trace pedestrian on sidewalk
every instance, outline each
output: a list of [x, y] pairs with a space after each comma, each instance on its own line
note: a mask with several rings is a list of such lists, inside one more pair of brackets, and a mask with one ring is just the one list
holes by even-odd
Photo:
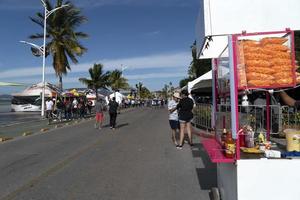
[[189, 141], [188, 141], [191, 147], [193, 146], [192, 137], [192, 131], [191, 122], [193, 118], [193, 112], [192, 112], [194, 105], [194, 103], [192, 99], [188, 97], [188, 91], [184, 90], [181, 93], [181, 98], [177, 106], [178, 113], [180, 125], [180, 141], [178, 146], [177, 147], [178, 149], [182, 149], [184, 140], [185, 133], [185, 129], [187, 130]]
[[169, 122], [171, 129], [172, 133], [171, 138], [173, 142], [176, 146], [178, 145], [176, 137], [177, 130], [181, 129], [180, 128], [180, 126], [178, 118], [178, 113], [176, 109], [178, 103], [180, 99], [180, 94], [177, 92], [175, 92], [172, 97], [172, 99], [168, 102], [169, 118]]
[[116, 121], [118, 109], [118, 102], [117, 104], [116, 99], [114, 96], [111, 101], [110, 101], [108, 105], [109, 107], [110, 123], [110, 128], [114, 130], [115, 130], [116, 125]]

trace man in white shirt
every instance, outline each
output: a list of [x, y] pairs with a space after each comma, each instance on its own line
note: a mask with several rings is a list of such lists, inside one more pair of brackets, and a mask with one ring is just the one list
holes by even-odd
[[72, 102], [72, 117], [76, 119], [78, 116], [78, 102], [76, 98], [74, 98]]
[[180, 126], [178, 118], [178, 113], [176, 109], [174, 110], [176, 107], [180, 98], [180, 94], [177, 92], [175, 92], [172, 97], [172, 99], [168, 102], [169, 118], [169, 122], [172, 132], [172, 136], [171, 138], [175, 145], [177, 145], [176, 135], [176, 131], [179, 130]]
[[46, 105], [46, 118], [51, 118], [51, 114], [53, 110], [53, 107], [54, 103], [53, 102], [49, 97], [45, 103]]

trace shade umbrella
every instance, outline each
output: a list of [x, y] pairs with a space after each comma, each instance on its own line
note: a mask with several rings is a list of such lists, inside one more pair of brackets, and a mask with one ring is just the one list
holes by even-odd
[[16, 83], [4, 82], [0, 82], [0, 86], [24, 86], [24, 84]]

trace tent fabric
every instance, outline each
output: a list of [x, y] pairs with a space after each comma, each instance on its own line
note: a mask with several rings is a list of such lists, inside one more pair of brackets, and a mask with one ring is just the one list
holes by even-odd
[[[188, 86], [189, 92], [193, 92], [194, 90], [198, 90], [199, 92], [199, 89], [204, 90], [204, 88], [211, 88], [212, 86], [212, 70], [210, 70], [210, 71], [206, 73], [198, 78], [188, 83]], [[224, 77], [228, 75], [229, 71], [229, 69], [227, 67], [223, 66], [219, 66], [219, 70], [221, 71], [217, 72], [222, 75]]]
[[[115, 92], [111, 94], [110, 93], [109, 97], [111, 100], [114, 96], [116, 98], [116, 102], [119, 104], [121, 104], [123, 99], [124, 99], [124, 95], [119, 92]], [[106, 99], [107, 105], [109, 103], [109, 99], [107, 97]]]
[[199, 82], [203, 80], [207, 80], [212, 78], [212, 71], [210, 71], [208, 72], [203, 75], [192, 81], [188, 82], [187, 88], [189, 93], [190, 93], [194, 85]]

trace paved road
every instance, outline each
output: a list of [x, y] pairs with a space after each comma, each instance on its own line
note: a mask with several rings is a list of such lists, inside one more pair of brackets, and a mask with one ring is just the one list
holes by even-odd
[[[0, 199], [12, 199], [65, 200], [69, 199], [88, 200], [177, 200], [187, 199], [192, 200], [209, 200], [209, 188], [215, 185], [216, 178], [215, 173], [215, 166], [209, 163], [200, 144], [196, 144], [196, 146], [192, 151], [186, 144], [183, 150], [177, 150], [171, 143], [167, 120], [167, 111], [163, 109], [138, 109], [121, 114], [118, 118], [118, 127], [115, 131], [105, 128], [99, 131], [94, 129], [92, 121], [87, 121], [76, 125], [53, 130], [46, 133], [25, 137], [21, 137], [5, 143], [0, 144]], [[198, 138], [194, 138], [197, 143]]]

